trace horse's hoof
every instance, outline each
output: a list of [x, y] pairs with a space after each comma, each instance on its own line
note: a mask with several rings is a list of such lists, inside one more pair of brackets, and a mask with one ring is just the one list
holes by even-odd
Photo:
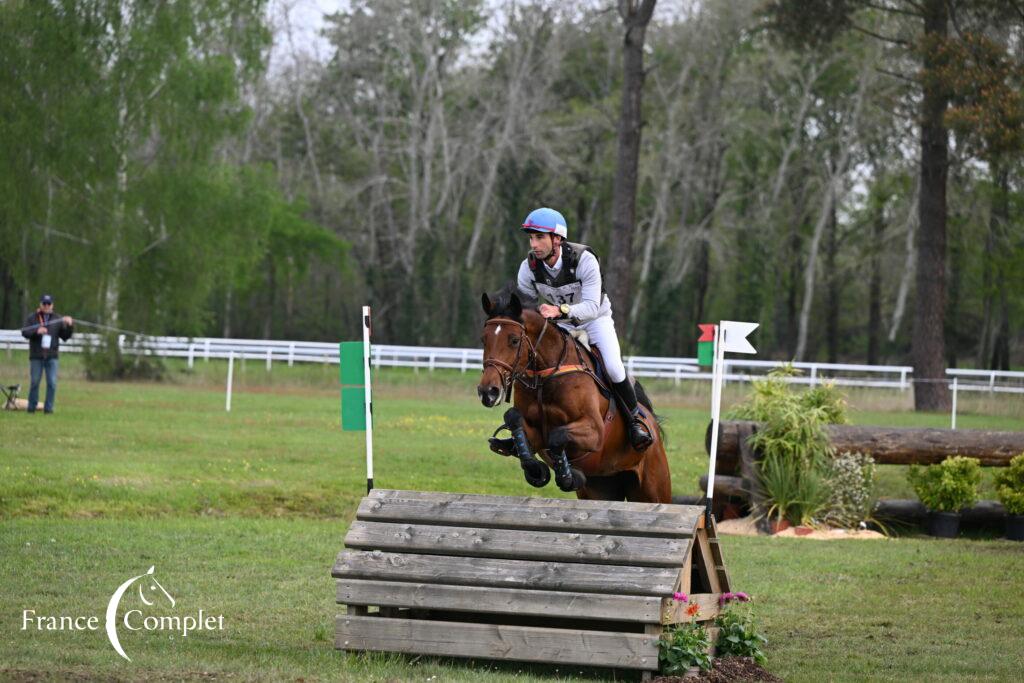
[[514, 445], [514, 441], [512, 438], [500, 439], [492, 436], [488, 441], [490, 450], [495, 453], [504, 456], [511, 456], [515, 454]]
[[585, 487], [587, 482], [585, 474], [578, 469], [572, 467], [573, 490], [579, 490]]
[[551, 477], [550, 469], [544, 462], [534, 459], [525, 460], [524, 458], [521, 462], [525, 478], [530, 485], [538, 488], [546, 486], [549, 482]]

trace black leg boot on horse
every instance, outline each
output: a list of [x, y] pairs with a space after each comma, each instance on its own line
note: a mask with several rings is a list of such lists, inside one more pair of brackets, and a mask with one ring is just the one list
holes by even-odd
[[578, 491], [586, 486], [586, 476], [578, 469], [570, 467], [566, 450], [569, 440], [569, 433], [567, 427], [561, 426], [551, 430], [548, 437], [547, 450], [553, 464], [556, 483], [560, 489], [566, 492]]
[[512, 432], [512, 437], [508, 439], [498, 439], [493, 437], [489, 440], [492, 451], [501, 455], [514, 456], [519, 459], [527, 482], [534, 487], [544, 487], [550, 480], [551, 474], [547, 464], [533, 457], [532, 450], [526, 438], [522, 416], [516, 408], [510, 408], [504, 415], [504, 425]]
[[628, 377], [622, 381], [612, 385], [627, 424], [627, 430], [632, 447], [639, 452], [645, 451], [653, 442], [653, 438], [641, 414], [633, 384]]

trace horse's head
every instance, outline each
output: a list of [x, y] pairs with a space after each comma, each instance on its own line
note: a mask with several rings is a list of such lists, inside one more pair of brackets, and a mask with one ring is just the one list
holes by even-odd
[[155, 566], [151, 566], [147, 573], [141, 576], [138, 585], [139, 595], [143, 603], [147, 605], [153, 605], [154, 601], [147, 598], [147, 595], [157, 598], [161, 595], [167, 599], [172, 608], [175, 604], [175, 600], [154, 577]]
[[480, 400], [485, 407], [492, 407], [500, 402], [503, 392], [511, 390], [513, 374], [524, 367], [528, 360], [528, 349], [527, 328], [523, 318], [523, 308], [521, 300], [511, 287], [507, 287], [492, 297], [485, 293], [482, 296], [482, 306], [488, 318], [484, 325], [481, 341], [483, 346], [484, 368], [477, 390]]

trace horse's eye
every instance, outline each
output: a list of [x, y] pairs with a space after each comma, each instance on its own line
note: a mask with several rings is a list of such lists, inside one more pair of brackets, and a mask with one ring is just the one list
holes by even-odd
[[510, 336], [509, 339], [509, 344], [514, 347], [514, 346], [518, 346], [520, 342], [520, 338], [517, 336]]

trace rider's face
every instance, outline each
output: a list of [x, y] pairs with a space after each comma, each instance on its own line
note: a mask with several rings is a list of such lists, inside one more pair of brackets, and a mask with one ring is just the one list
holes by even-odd
[[532, 252], [537, 259], [544, 260], [551, 256], [554, 248], [554, 236], [550, 234], [540, 233], [529, 233], [530, 247]]

